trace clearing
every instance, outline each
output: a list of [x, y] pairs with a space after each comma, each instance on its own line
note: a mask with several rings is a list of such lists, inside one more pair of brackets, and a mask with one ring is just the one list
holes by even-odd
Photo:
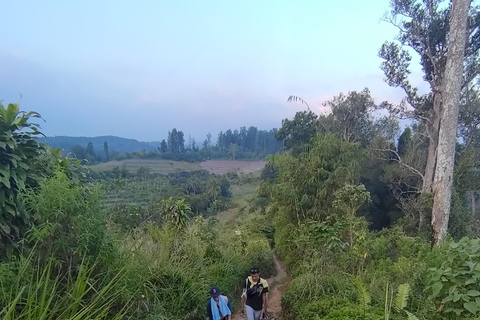
[[150, 173], [155, 173], [166, 174], [178, 171], [194, 171], [203, 169], [215, 174], [225, 174], [229, 172], [233, 172], [239, 174], [246, 174], [261, 170], [265, 166], [266, 162], [262, 160], [252, 161], [230, 160], [209, 160], [199, 163], [195, 163], [180, 161], [167, 160], [133, 159], [128, 159], [120, 161], [111, 161], [90, 166], [91, 169], [98, 172], [101, 171], [109, 171], [116, 167], [122, 168], [124, 166], [129, 172], [134, 173], [142, 167], [148, 169]]

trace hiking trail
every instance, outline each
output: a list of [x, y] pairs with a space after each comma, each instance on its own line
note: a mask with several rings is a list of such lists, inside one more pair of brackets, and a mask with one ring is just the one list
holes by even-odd
[[[266, 319], [273, 320], [281, 320], [282, 316], [281, 299], [287, 288], [290, 282], [290, 279], [287, 274], [283, 265], [278, 258], [275, 252], [273, 250], [273, 254], [274, 266], [277, 274], [273, 277], [266, 279], [269, 285], [268, 304], [267, 315]], [[243, 320], [247, 318], [241, 314], [241, 310], [237, 310], [232, 316], [232, 320]]]

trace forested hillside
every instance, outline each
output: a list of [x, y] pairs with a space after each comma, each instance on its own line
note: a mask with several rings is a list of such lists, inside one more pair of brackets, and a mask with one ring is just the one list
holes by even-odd
[[[51, 149], [61, 148], [67, 153], [83, 150], [77, 147], [81, 145], [85, 150], [89, 143], [92, 144], [95, 154], [98, 154], [101, 159], [105, 158], [104, 146], [106, 142], [110, 152], [121, 154], [127, 152], [133, 152], [145, 150], [146, 151], [156, 151], [160, 142], [141, 142], [134, 139], [130, 139], [113, 136], [83, 137], [56, 136], [54, 137], [42, 137], [37, 140], [42, 143], [45, 142], [53, 148]], [[82, 153], [77, 156], [82, 156]]]
[[183, 132], [174, 128], [168, 132], [168, 138], [158, 142], [142, 142], [132, 139], [128, 139], [112, 136], [90, 137], [69, 137], [63, 136], [38, 138], [38, 142], [46, 142], [52, 149], [61, 148], [63, 153], [75, 158], [88, 161], [89, 163], [104, 162], [115, 160], [132, 159], [165, 159], [196, 162], [212, 159], [241, 159], [254, 160], [263, 159], [266, 155], [278, 152], [282, 150], [283, 143], [277, 139], [277, 130], [260, 130], [252, 126], [248, 128], [242, 127], [238, 130], [229, 130], [219, 133], [216, 142], [212, 140], [210, 132], [202, 143], [197, 143], [195, 139], [190, 137], [186, 140]]

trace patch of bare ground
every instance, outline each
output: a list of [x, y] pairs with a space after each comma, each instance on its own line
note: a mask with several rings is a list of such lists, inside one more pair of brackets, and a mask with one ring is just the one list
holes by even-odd
[[266, 163], [265, 161], [253, 161], [231, 160], [206, 160], [208, 161], [201, 162], [200, 165], [201, 168], [207, 170], [212, 173], [219, 174], [225, 174], [229, 172], [233, 172], [239, 174], [241, 173], [246, 174], [261, 170], [263, 169]]
[[[285, 268], [281, 262], [278, 258], [275, 252], [273, 252], [274, 266], [276, 271], [276, 275], [266, 280], [269, 284], [268, 305], [267, 316], [263, 319], [268, 320], [282, 320], [282, 314], [281, 299], [287, 288], [290, 282], [290, 279], [286, 273]], [[239, 310], [232, 316], [232, 320], [243, 320], [247, 318], [241, 314], [241, 310]]]
[[209, 160], [199, 163], [193, 163], [180, 161], [153, 159], [128, 159], [120, 161], [112, 161], [89, 166], [91, 170], [98, 171], [109, 171], [116, 167], [122, 168], [124, 167], [131, 173], [135, 173], [138, 169], [143, 168], [147, 169], [152, 173], [166, 174], [179, 171], [193, 171], [203, 169], [215, 174], [225, 174], [229, 172], [233, 172], [239, 174], [246, 174], [261, 170], [265, 167], [266, 162], [261, 160], [253, 161], [231, 160]]

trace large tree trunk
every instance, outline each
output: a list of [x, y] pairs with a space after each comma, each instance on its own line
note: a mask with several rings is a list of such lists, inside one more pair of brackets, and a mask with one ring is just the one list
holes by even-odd
[[429, 141], [426, 163], [424, 178], [422, 188], [422, 193], [426, 192], [431, 193], [433, 189], [434, 177], [435, 172], [436, 168], [437, 158], [437, 150], [439, 138], [439, 131], [441, 114], [442, 98], [442, 91], [437, 89], [435, 93], [433, 104], [433, 112], [431, 122], [426, 124], [428, 129], [428, 133]]
[[471, 0], [453, 0], [452, 9], [450, 16], [450, 23], [449, 40], [446, 66], [445, 71], [445, 93], [440, 121], [439, 140], [437, 151], [437, 160], [434, 179], [434, 198], [432, 214], [432, 227], [433, 245], [440, 245], [444, 239], [447, 232], [451, 202], [451, 190], [452, 186], [456, 136], [461, 86], [463, 78], [463, 63], [465, 50], [467, 18]]

